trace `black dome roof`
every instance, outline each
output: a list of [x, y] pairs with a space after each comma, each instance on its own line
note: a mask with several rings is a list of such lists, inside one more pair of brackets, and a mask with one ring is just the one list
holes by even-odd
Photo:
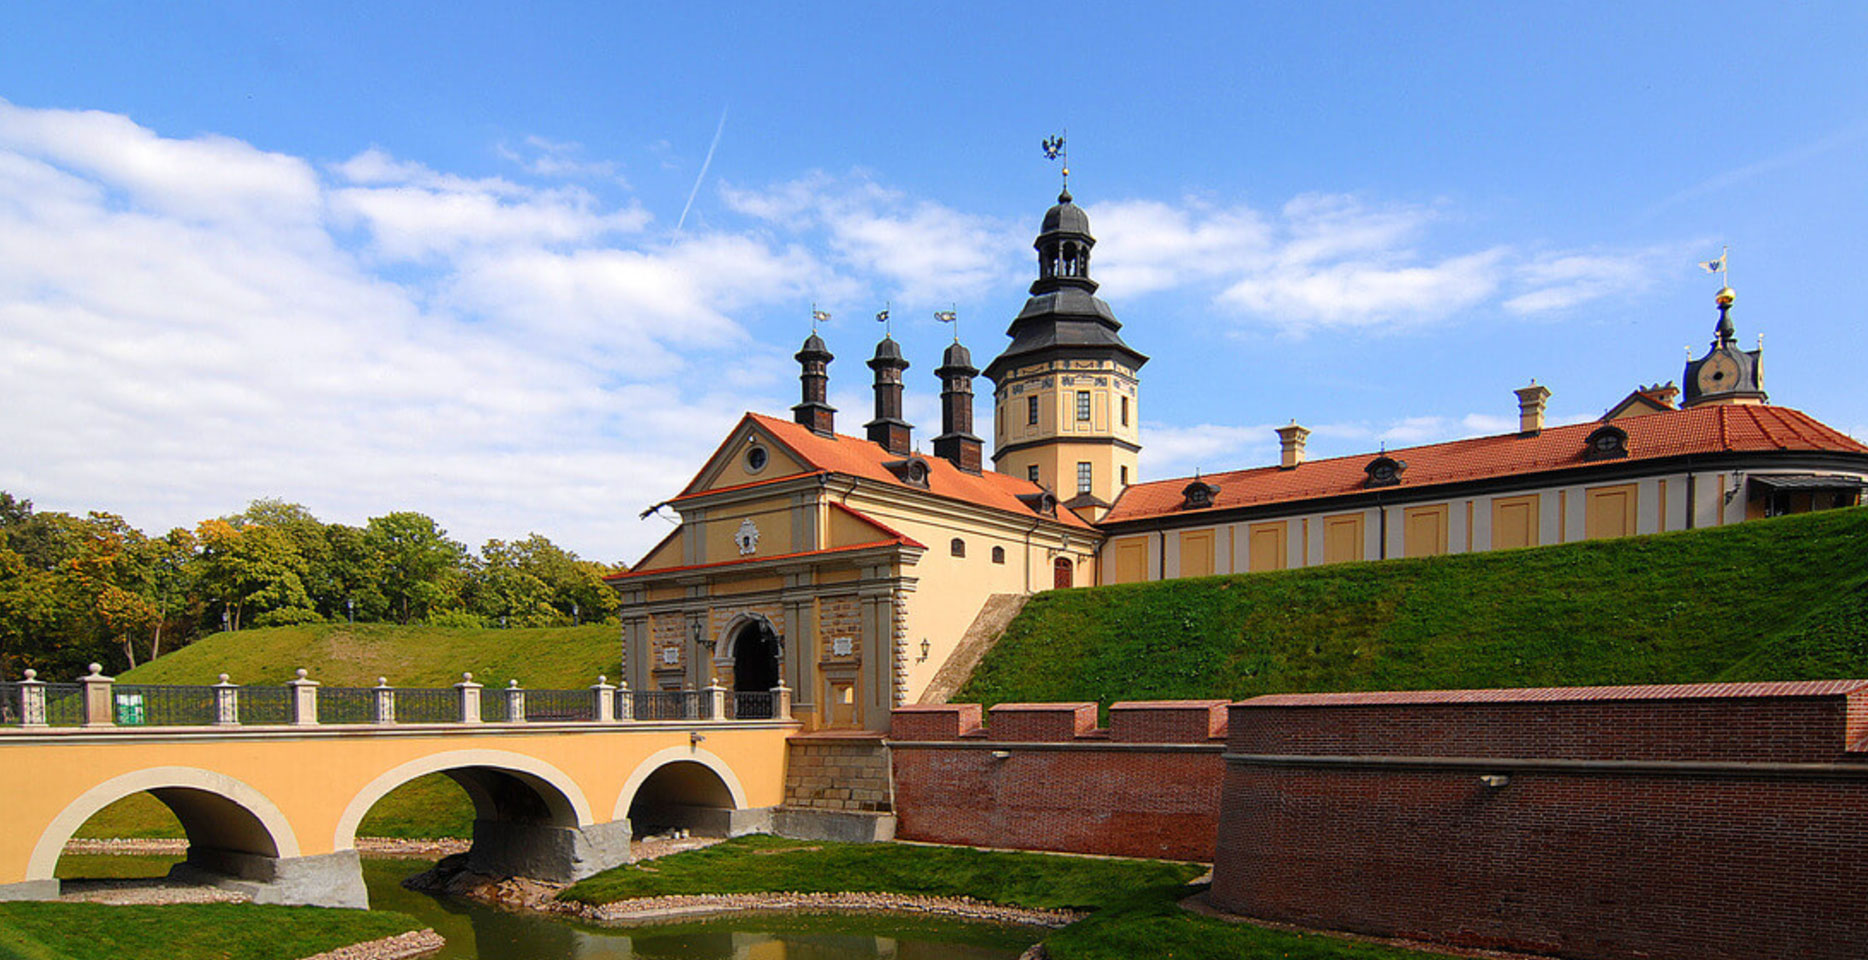
[[1050, 208], [1044, 216], [1041, 227], [1041, 234], [1068, 233], [1090, 236], [1090, 227], [1087, 212], [1073, 204], [1071, 195], [1067, 191], [1060, 194], [1058, 204]]

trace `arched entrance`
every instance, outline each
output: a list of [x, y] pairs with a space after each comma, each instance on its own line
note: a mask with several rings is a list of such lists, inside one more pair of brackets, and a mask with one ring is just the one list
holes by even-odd
[[732, 770], [718, 757], [697, 745], [665, 749], [645, 759], [633, 772], [618, 798], [617, 819], [626, 818], [637, 838], [656, 835], [672, 829], [684, 829], [701, 836], [734, 836], [762, 828], [755, 812], [746, 810], [745, 790]]
[[738, 719], [768, 719], [774, 716], [770, 693], [778, 685], [781, 673], [781, 649], [779, 640], [770, 622], [762, 617], [754, 617], [740, 624], [732, 635], [728, 646], [733, 666], [733, 691], [732, 716]]
[[1069, 588], [1074, 586], [1074, 566], [1071, 560], [1060, 556], [1054, 562], [1054, 588]]

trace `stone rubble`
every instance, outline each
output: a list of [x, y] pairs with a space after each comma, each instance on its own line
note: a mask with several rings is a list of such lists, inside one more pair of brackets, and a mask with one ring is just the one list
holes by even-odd
[[446, 941], [432, 929], [422, 929], [363, 943], [355, 944], [307, 957], [301, 960], [409, 960], [431, 954], [441, 949]]

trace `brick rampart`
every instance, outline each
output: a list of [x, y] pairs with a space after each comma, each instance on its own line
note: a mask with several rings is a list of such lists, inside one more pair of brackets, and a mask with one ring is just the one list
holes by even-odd
[[1868, 726], [1868, 682], [1851, 682], [1261, 697], [1232, 706], [1212, 901], [1228, 912], [1308, 926], [1601, 960], [1749, 960], [1857, 958], [1868, 926]]
[[1211, 861], [1216, 830], [1225, 722], [1225, 700], [1117, 704], [1111, 707], [1109, 729], [1097, 728], [1095, 704], [1003, 704], [992, 707], [983, 726], [977, 704], [918, 705], [895, 710], [890, 739], [899, 838], [968, 845]]

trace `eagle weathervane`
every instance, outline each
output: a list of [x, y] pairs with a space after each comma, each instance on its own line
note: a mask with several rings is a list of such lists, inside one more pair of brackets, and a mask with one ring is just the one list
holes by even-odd
[[1058, 160], [1062, 161], [1063, 194], [1068, 197], [1068, 179], [1069, 173], [1065, 135], [1060, 135], [1048, 137], [1041, 142], [1041, 147], [1046, 157], [1052, 160]]

